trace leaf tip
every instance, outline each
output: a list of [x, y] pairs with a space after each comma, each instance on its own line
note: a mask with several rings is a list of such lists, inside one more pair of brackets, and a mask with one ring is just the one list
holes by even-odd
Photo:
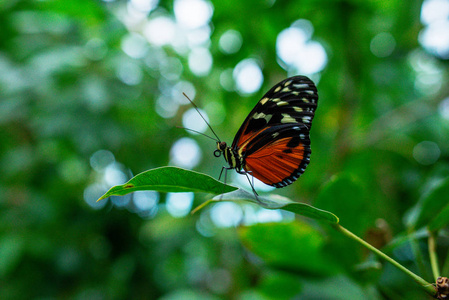
[[96, 202], [98, 202], [108, 197], [105, 196], [107, 195], [104, 195], [100, 197]]

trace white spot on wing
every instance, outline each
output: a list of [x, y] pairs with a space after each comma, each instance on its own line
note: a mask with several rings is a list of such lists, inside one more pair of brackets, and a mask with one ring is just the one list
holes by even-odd
[[303, 84], [293, 84], [294, 87], [298, 89], [304, 89], [309, 87], [310, 86], [306, 83], [301, 83]]
[[267, 123], [270, 121], [273, 115], [269, 114], [270, 115], [266, 115], [265, 119]]
[[266, 115], [265, 114], [261, 112], [262, 113], [254, 113], [253, 118], [256, 119], [265, 118]]
[[283, 118], [281, 119], [281, 123], [297, 123], [297, 121], [289, 115], [287, 114], [282, 114]]
[[270, 99], [266, 97], [262, 99], [261, 98], [260, 103], [263, 105]]
[[273, 115], [270, 114], [266, 115], [263, 113], [254, 113], [253, 118], [256, 119], [265, 119], [267, 123], [270, 121]]
[[310, 123], [311, 121], [311, 117], [310, 116], [306, 116], [302, 118], [303, 123]]

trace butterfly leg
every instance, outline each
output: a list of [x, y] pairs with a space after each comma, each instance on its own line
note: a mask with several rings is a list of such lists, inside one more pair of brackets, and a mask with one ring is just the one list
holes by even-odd
[[[223, 195], [224, 194], [225, 186], [227, 182], [227, 171], [233, 168], [223, 166], [219, 176], [218, 180], [220, 180], [223, 173], [223, 171], [225, 171], [224, 174], [224, 182], [223, 189], [221, 195]], [[220, 199], [221, 201], [221, 198]]]
[[225, 182], [226, 184], [226, 180], [227, 170], [228, 168], [224, 166], [223, 166], [220, 173], [218, 180], [220, 180], [224, 170], [226, 170], [225, 175]]
[[261, 204], [261, 202], [258, 197], [259, 196], [254, 187], [254, 177], [252, 177], [252, 182], [250, 179], [248, 175], [249, 173], [250, 175], [251, 171], [240, 171], [239, 174], [241, 174], [245, 175], [252, 189], [254, 195], [258, 203]]

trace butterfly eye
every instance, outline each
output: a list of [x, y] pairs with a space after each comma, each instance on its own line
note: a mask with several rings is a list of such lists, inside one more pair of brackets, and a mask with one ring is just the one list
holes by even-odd
[[218, 150], [223, 151], [225, 150], [227, 146], [226, 142], [220, 142], [218, 145]]

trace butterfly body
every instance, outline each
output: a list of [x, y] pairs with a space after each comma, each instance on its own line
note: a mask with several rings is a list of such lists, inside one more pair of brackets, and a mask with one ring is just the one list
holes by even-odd
[[266, 93], [249, 114], [238, 131], [231, 146], [227, 146], [225, 142], [217, 141], [217, 150], [213, 153], [217, 157], [223, 155], [230, 169], [234, 169], [241, 174], [249, 174], [267, 184], [277, 188], [284, 187], [296, 181], [305, 170], [310, 161], [311, 154], [309, 133], [317, 104], [318, 98], [317, 90], [313, 82], [305, 76], [294, 76], [281, 81]]

